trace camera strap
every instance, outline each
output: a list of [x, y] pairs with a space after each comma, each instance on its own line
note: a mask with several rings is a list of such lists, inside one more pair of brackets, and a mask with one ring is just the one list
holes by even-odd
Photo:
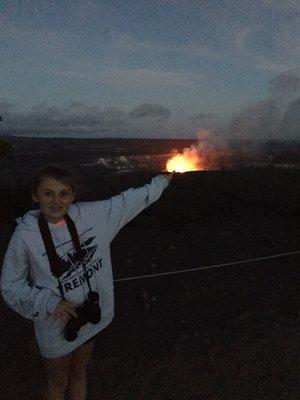
[[[38, 219], [38, 223], [40, 230], [41, 234], [45, 247], [51, 270], [52, 274], [57, 278], [59, 285], [59, 289], [62, 297], [65, 301], [65, 298], [62, 285], [58, 277], [61, 275], [60, 261], [59, 257], [56, 252], [54, 244], [49, 227], [48, 223], [45, 218], [42, 212], [41, 212]], [[76, 252], [76, 259], [82, 263], [87, 283], [89, 288], [89, 292], [91, 292], [90, 280], [83, 260], [84, 258], [84, 253], [81, 247], [77, 230], [74, 222], [68, 214], [65, 214], [64, 218], [66, 219], [67, 225], [72, 241], [75, 246]]]

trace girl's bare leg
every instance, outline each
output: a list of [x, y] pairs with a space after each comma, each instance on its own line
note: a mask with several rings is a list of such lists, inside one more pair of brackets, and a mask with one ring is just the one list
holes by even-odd
[[93, 341], [88, 343], [81, 346], [72, 352], [72, 356], [70, 366], [69, 373], [68, 398], [71, 400], [86, 400], [87, 373], [87, 368], [88, 362], [92, 354], [95, 342]]
[[47, 379], [47, 386], [42, 398], [44, 400], [63, 400], [68, 387], [70, 366], [71, 364], [72, 354], [69, 354], [63, 357], [46, 359], [44, 360], [45, 364]]

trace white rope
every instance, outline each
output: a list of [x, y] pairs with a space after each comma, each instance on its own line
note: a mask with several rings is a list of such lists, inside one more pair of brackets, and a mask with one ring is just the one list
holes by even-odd
[[171, 275], [190, 272], [209, 269], [225, 267], [225, 266], [229, 266], [254, 262], [264, 260], [277, 258], [286, 256], [300, 253], [300, 250], [292, 252], [284, 253], [268, 256], [250, 259], [219, 264], [208, 266], [204, 266], [196, 268], [187, 269], [167, 272], [160, 273], [147, 275], [136, 276], [124, 278], [116, 279], [114, 279], [114, 282], [120, 282], [134, 280], [150, 278], [161, 276]]

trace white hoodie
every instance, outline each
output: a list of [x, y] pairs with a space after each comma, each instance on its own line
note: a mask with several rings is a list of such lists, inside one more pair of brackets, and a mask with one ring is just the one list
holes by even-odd
[[[113, 278], [110, 255], [110, 243], [122, 227], [136, 216], [145, 208], [157, 200], [168, 185], [168, 181], [161, 175], [152, 179], [151, 183], [136, 189], [130, 189], [105, 201], [84, 202], [74, 203], [70, 205], [68, 213], [76, 225], [81, 246], [85, 253], [87, 263], [86, 268], [92, 289], [100, 293], [101, 321], [96, 325], [89, 323], [80, 328], [77, 339], [72, 342], [65, 341], [64, 332], [65, 323], [52, 315], [61, 298], [57, 278], [52, 274], [38, 224], [39, 210], [33, 210], [16, 220], [18, 224], [10, 241], [4, 260], [1, 279], [1, 292], [8, 305], [24, 317], [33, 320], [37, 340], [42, 356], [49, 358], [59, 357], [69, 353], [107, 326], [112, 321], [114, 314]], [[77, 307], [83, 303], [88, 293], [88, 287], [85, 279], [82, 265], [74, 260], [75, 249], [66, 224], [64, 226], [48, 223], [56, 250], [61, 262], [62, 273], [59, 278], [63, 288], [65, 299]]]

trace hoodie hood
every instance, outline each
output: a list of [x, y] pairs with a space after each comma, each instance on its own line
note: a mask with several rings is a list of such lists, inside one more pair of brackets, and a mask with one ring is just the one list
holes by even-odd
[[[35, 210], [31, 210], [29, 211], [21, 217], [14, 219], [17, 224], [16, 231], [24, 231], [22, 230], [31, 231], [39, 231], [38, 219], [41, 212], [41, 211], [42, 210], [39, 209]], [[79, 210], [78, 205], [76, 202], [75, 204], [71, 204], [68, 210], [68, 213], [75, 223], [76, 223], [77, 220], [79, 215]], [[61, 229], [61, 226], [59, 226], [55, 224], [49, 222], [49, 226], [50, 230]]]

